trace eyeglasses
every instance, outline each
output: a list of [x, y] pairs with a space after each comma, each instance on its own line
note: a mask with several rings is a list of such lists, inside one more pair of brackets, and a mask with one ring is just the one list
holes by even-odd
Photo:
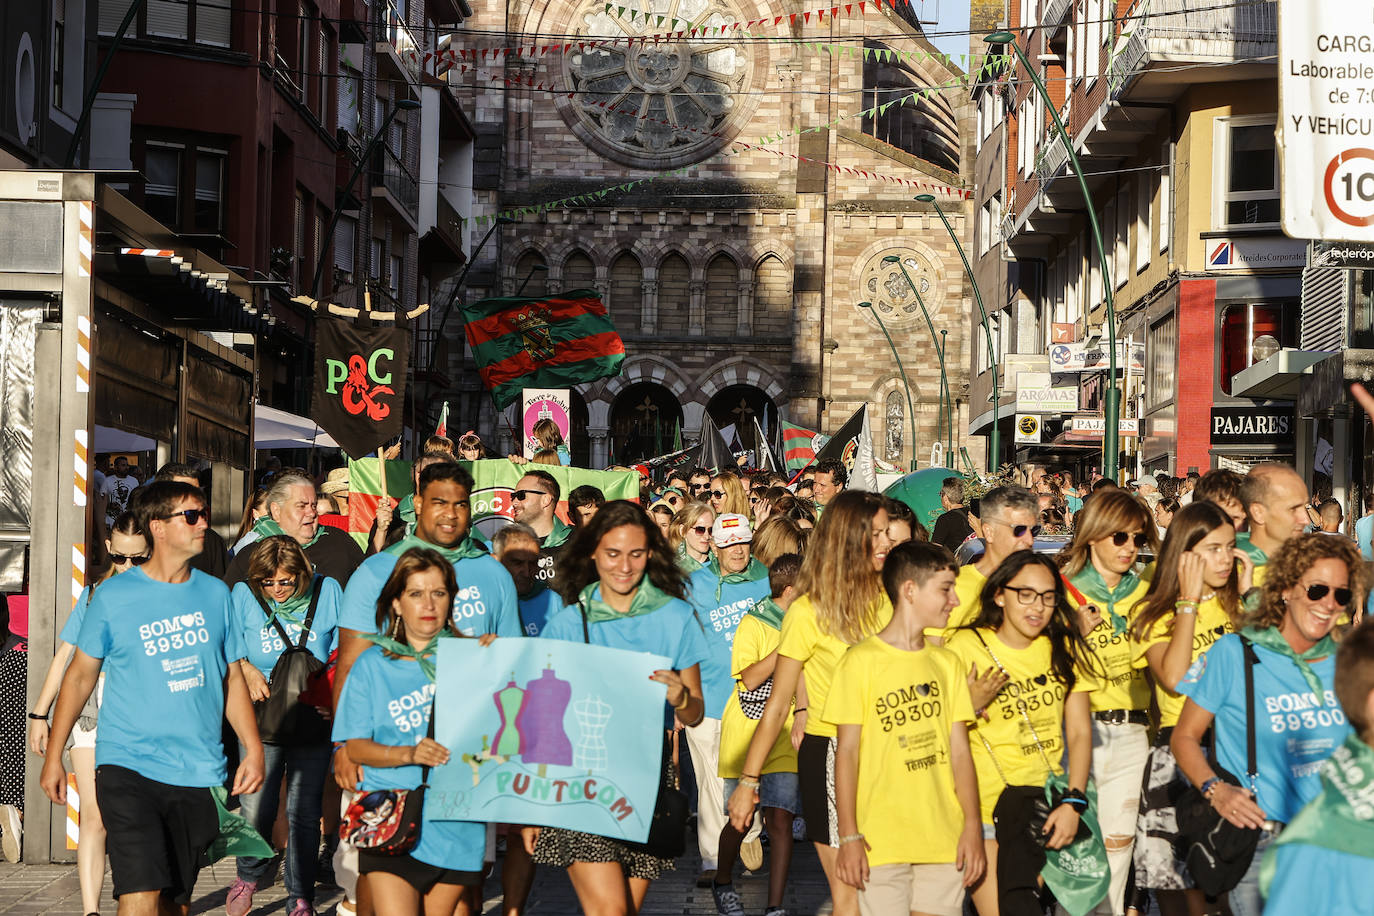
[[698, 535], [705, 536], [710, 530], [710, 526], [695, 526], [690, 529], [691, 530]]
[[714, 490], [714, 489], [709, 492], [715, 498], [725, 498], [727, 494], [722, 490]]
[[116, 565], [122, 565], [126, 563], [130, 563], [135, 566], [143, 565], [150, 558], [146, 555], [126, 555], [115, 553], [110, 553], [109, 556], [112, 563]]
[[1030, 525], [1010, 525], [1004, 521], [988, 519], [991, 521], [1009, 528], [1015, 538], [1022, 538], [1029, 532], [1033, 537], [1039, 536], [1042, 530], [1042, 526], [1038, 524]]
[[1147, 535], [1142, 532], [1137, 532], [1133, 536], [1123, 531], [1116, 531], [1111, 536], [1112, 542], [1114, 546], [1119, 547], [1125, 546], [1129, 538], [1133, 540], [1134, 546], [1138, 549], [1142, 549], [1147, 545], [1148, 541]]
[[184, 519], [188, 525], [195, 526], [199, 520], [204, 520], [208, 523], [209, 514], [207, 509], [201, 508], [199, 509], [188, 509], [165, 516], [158, 517], [158, 520], [167, 521], [180, 517]]
[[1006, 586], [1004, 590], [1015, 594], [1019, 604], [1028, 605], [1038, 602], [1045, 607], [1054, 607], [1057, 602], [1057, 592], [1053, 590], [1041, 592], [1029, 587], [1022, 588]]
[[[1333, 591], [1331, 587], [1325, 584], [1314, 584], [1306, 587], [1306, 595], [1309, 600], [1314, 602], [1322, 600], [1329, 593]], [[1337, 586], [1334, 590], [1334, 598], [1338, 606], [1345, 607], [1349, 605], [1353, 596], [1352, 589]]]
[[522, 501], [534, 495], [550, 495], [545, 491], [533, 489], [527, 490], [516, 490], [512, 492], [512, 498], [517, 501]]
[[709, 489], [709, 484], [690, 484], [689, 489], [692, 494], [703, 492]]
[[285, 588], [294, 588], [297, 580], [293, 578], [276, 580], [266, 578], [259, 580], [260, 584], [264, 589]]

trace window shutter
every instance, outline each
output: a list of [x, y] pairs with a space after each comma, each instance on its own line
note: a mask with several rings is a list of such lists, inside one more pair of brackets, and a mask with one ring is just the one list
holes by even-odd
[[223, 47], [229, 47], [231, 43], [231, 0], [196, 0], [196, 42]]
[[[102, 35], [114, 35], [128, 10], [135, 0], [100, 0], [98, 11], [98, 32]], [[136, 22], [130, 31], [136, 32]]]
[[1347, 342], [1347, 316], [1350, 312], [1350, 295], [1349, 272], [1340, 269], [1308, 267], [1302, 273], [1302, 298], [1300, 344], [1301, 350], [1320, 351], [1332, 351], [1343, 349]]
[[188, 36], [187, 24], [189, 4], [183, 0], [147, 0], [146, 9], [146, 31], [147, 35], [186, 40]]

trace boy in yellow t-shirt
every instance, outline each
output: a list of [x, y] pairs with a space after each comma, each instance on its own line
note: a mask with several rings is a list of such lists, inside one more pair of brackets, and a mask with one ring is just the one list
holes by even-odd
[[890, 551], [883, 567], [883, 585], [894, 606], [893, 618], [880, 632], [849, 649], [836, 668], [822, 718], [837, 727], [835, 790], [839, 834], [838, 876], [859, 890], [860, 910], [867, 916], [901, 913], [959, 916], [967, 889], [981, 878], [985, 865], [977, 781], [968, 738], [973, 709], [961, 660], [947, 649], [926, 642], [925, 629], [942, 630], [958, 600], [955, 585], [957, 567], [946, 548], [925, 542], [907, 542]]

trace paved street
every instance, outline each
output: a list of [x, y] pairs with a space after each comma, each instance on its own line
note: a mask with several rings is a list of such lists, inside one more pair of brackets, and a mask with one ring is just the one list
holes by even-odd
[[[52, 914], [56, 916], [83, 916], [75, 867], [58, 865], [26, 866], [0, 863], [0, 915]], [[642, 916], [708, 916], [715, 912], [710, 891], [694, 887], [698, 861], [692, 856], [683, 859], [679, 868], [660, 879], [650, 891]], [[798, 843], [786, 904], [793, 916], [816, 914], [828, 898], [824, 878], [810, 844]], [[531, 916], [559, 916], [578, 912], [577, 902], [564, 872], [540, 868], [527, 910]], [[191, 908], [192, 914], [221, 912], [225, 893], [234, 876], [233, 860], [225, 860], [202, 872]], [[766, 903], [767, 861], [762, 872], [736, 878], [748, 914], [761, 914]], [[283, 889], [278, 883], [255, 896], [256, 907], [249, 916], [286, 913]], [[498, 870], [486, 883], [483, 913], [499, 913], [501, 890]], [[332, 914], [341, 895], [335, 888], [322, 893], [317, 903], [321, 914]], [[115, 911], [107, 880], [102, 912], [112, 915]]]

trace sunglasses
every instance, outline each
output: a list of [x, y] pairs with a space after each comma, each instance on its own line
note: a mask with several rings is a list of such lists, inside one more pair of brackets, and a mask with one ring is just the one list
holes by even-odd
[[719, 498], [725, 498], [727, 494], [722, 490], [711, 490], [710, 493], [712, 497]]
[[705, 536], [710, 530], [710, 526], [693, 526], [690, 530], [701, 536]]
[[1028, 532], [1033, 536], [1039, 536], [1042, 530], [1042, 526], [1038, 524], [1030, 525], [1008, 525], [1007, 523], [997, 520], [992, 520], [1009, 528], [1015, 538], [1020, 538], [1025, 536]]
[[[1306, 587], [1306, 595], [1309, 600], [1314, 602], [1322, 600], [1328, 593], [1332, 592], [1332, 588], [1325, 584], [1314, 584]], [[1338, 606], [1347, 607], [1351, 602], [1353, 595], [1351, 588], [1337, 587], [1334, 591], [1334, 598]]]
[[158, 520], [167, 521], [180, 517], [184, 519], [188, 525], [194, 526], [200, 520], [204, 520], [208, 523], [209, 514], [207, 509], [201, 508], [199, 509], [188, 509], [165, 516], [158, 517]]
[[135, 566], [141, 566], [150, 558], [146, 555], [126, 555], [115, 553], [110, 553], [109, 556], [113, 564], [118, 565], [129, 563]]
[[1147, 545], [1148, 541], [1147, 535], [1142, 532], [1137, 532], [1133, 536], [1124, 531], [1117, 531], [1111, 535], [1112, 542], [1114, 546], [1119, 547], [1125, 546], [1128, 540], [1133, 540], [1134, 546], [1138, 549], [1142, 549]]
[[260, 584], [264, 589], [283, 588], [294, 588], [297, 581], [293, 578], [276, 580], [266, 578], [259, 580]]
[[690, 491], [694, 494], [705, 491], [709, 489], [709, 485], [700, 485], [694, 484], [689, 486]]
[[516, 490], [512, 492], [512, 498], [518, 501], [522, 501], [534, 495], [548, 495], [545, 491], [533, 489], [527, 490]]

